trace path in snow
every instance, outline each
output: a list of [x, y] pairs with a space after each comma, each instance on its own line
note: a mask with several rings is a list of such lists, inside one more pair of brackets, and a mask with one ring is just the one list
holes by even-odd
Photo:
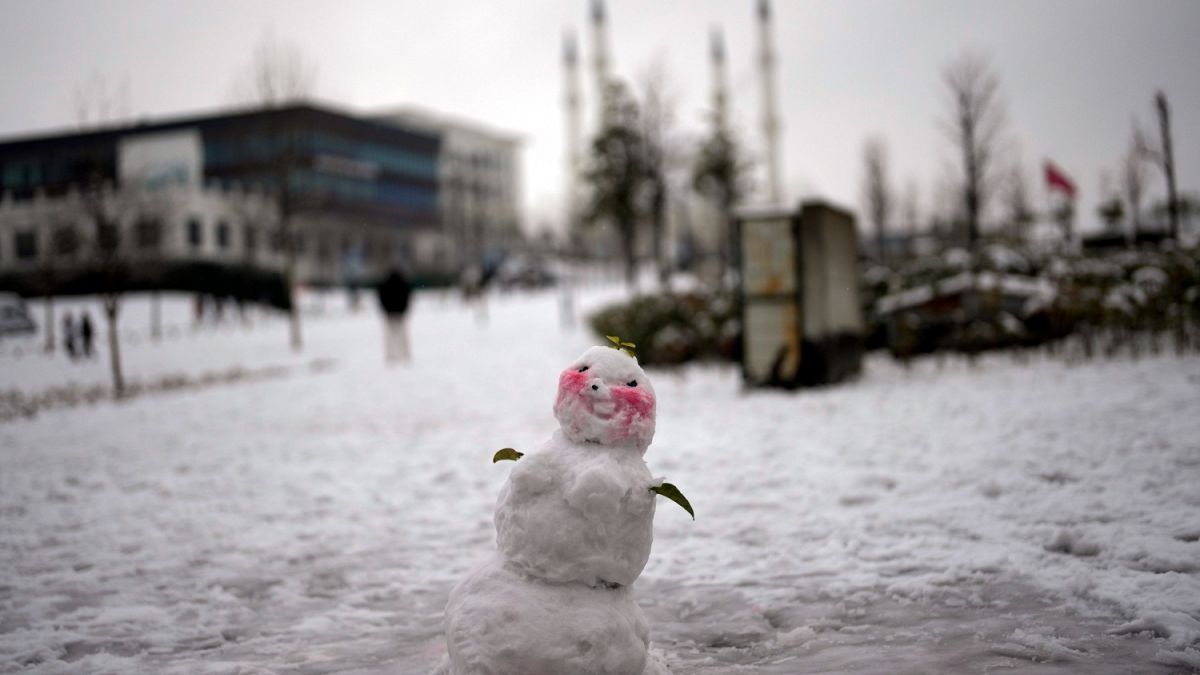
[[[971, 367], [960, 361], [919, 361], [910, 371], [875, 358], [857, 383], [796, 393], [743, 392], [734, 368], [705, 366], [652, 374], [659, 397], [659, 433], [646, 456], [652, 470], [680, 486], [696, 508], [697, 521], [665, 501], [659, 505], [654, 552], [638, 588], [657, 646], [678, 673], [957, 672], [1187, 672], [1200, 666], [1200, 372], [1196, 357], [1106, 361], [1077, 366], [1037, 358], [1025, 363], [994, 355]], [[486, 325], [468, 308], [432, 295], [419, 296], [412, 325], [416, 363], [392, 369], [381, 365], [381, 327], [372, 307], [357, 315], [333, 307], [306, 322], [307, 348], [299, 357], [287, 353], [284, 322], [260, 318], [252, 329], [181, 330], [161, 344], [138, 340], [125, 353], [133, 379], [274, 366], [288, 369], [279, 377], [50, 411], [0, 426], [0, 673], [424, 673], [441, 657], [440, 614], [450, 586], [491, 549], [493, 502], [509, 468], [488, 463], [495, 448], [533, 449], [554, 429], [551, 408], [558, 370], [595, 340], [588, 334], [560, 332], [553, 293], [493, 299]], [[70, 364], [10, 345], [0, 351], [0, 389], [105, 381], [104, 364]], [[173, 298], [167, 315], [186, 321], [186, 298]], [[580, 300], [588, 308], [613, 294], [592, 291]], [[128, 312], [134, 328], [145, 304], [135, 297]], [[333, 361], [326, 371], [308, 368], [313, 361]]]

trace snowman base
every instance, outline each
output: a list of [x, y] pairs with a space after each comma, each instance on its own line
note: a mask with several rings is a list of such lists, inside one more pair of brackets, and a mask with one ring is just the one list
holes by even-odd
[[648, 626], [629, 588], [594, 588], [578, 583], [554, 584], [527, 577], [509, 568], [497, 557], [480, 565], [452, 591], [447, 607], [446, 639], [450, 659], [457, 667], [444, 669], [450, 675], [514, 674], [537, 675], [585, 674], [592, 675], [655, 675], [667, 673], [656, 660], [648, 656]]

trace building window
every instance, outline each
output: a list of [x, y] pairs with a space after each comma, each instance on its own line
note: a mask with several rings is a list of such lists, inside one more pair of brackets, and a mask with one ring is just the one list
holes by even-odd
[[253, 254], [257, 247], [256, 231], [252, 225], [245, 225], [243, 228], [243, 235], [244, 249], [247, 254]]
[[203, 244], [203, 230], [201, 221], [197, 218], [190, 218], [187, 223], [187, 237], [189, 244], [193, 248], [200, 248]]
[[120, 242], [120, 232], [116, 224], [108, 223], [103, 223], [97, 226], [97, 243], [100, 250], [105, 253], [113, 253], [119, 248]]
[[217, 247], [221, 250], [225, 250], [229, 248], [230, 238], [229, 227], [227, 223], [223, 221], [217, 223], [216, 232], [216, 239]]
[[160, 249], [162, 238], [162, 228], [161, 223], [157, 220], [148, 218], [139, 221], [136, 226], [135, 233], [135, 238], [138, 248], [145, 251]]
[[52, 238], [52, 244], [54, 253], [59, 256], [68, 257], [75, 255], [79, 248], [79, 239], [78, 234], [75, 228], [71, 226], [62, 226], [55, 229]]
[[317, 258], [323, 262], [329, 262], [333, 256], [333, 243], [330, 235], [326, 233], [317, 234]]
[[16, 256], [18, 260], [31, 260], [37, 257], [37, 241], [35, 232], [31, 230], [17, 231], [14, 237], [14, 247]]
[[276, 253], [281, 253], [284, 249], [285, 236], [283, 229], [275, 229], [271, 231], [271, 241], [270, 243], [272, 251]]

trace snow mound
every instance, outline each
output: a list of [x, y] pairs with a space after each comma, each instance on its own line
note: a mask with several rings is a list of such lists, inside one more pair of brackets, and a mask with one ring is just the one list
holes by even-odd
[[1178, 649], [1189, 648], [1200, 641], [1200, 621], [1186, 613], [1174, 611], [1148, 611], [1143, 613], [1138, 618], [1110, 630], [1109, 634], [1129, 634], [1147, 631], [1159, 637], [1166, 638], [1169, 644]]

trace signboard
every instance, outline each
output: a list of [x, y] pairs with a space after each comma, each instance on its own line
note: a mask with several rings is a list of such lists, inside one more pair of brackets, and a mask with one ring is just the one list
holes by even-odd
[[199, 132], [194, 129], [125, 136], [119, 140], [117, 151], [117, 167], [119, 184], [123, 186], [136, 186], [146, 189], [153, 190], [169, 186], [198, 186], [202, 184], [203, 170], [203, 146]]

